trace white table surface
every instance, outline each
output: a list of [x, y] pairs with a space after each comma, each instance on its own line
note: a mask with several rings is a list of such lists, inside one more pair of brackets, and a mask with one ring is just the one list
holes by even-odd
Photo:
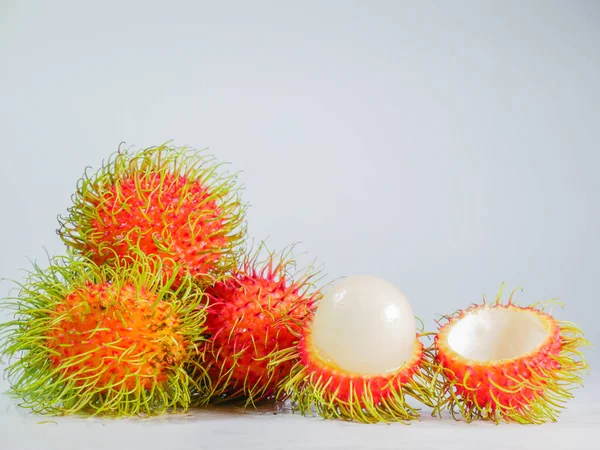
[[[273, 408], [263, 408], [259, 411], [244, 411], [227, 408], [194, 411], [185, 415], [170, 415], [148, 419], [88, 419], [68, 417], [50, 417], [34, 415], [16, 405], [15, 401], [7, 395], [0, 395], [0, 450], [41, 449], [144, 449], [242, 449], [246, 450], [293, 449], [431, 449], [476, 449], [480, 450], [524, 448], [539, 449], [600, 449], [600, 377], [588, 376], [585, 388], [579, 390], [557, 423], [534, 426], [503, 424], [498, 426], [482, 422], [466, 424], [447, 417], [441, 420], [424, 413], [421, 421], [409, 425], [395, 424], [368, 425], [301, 416], [285, 410], [274, 413]], [[6, 380], [0, 380], [3, 393], [8, 387]]]

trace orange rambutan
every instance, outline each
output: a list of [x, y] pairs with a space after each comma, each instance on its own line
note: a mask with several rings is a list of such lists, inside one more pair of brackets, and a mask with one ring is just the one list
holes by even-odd
[[61, 225], [58, 233], [68, 247], [100, 264], [110, 264], [117, 259], [136, 254], [139, 250], [147, 255], [157, 255], [163, 259], [162, 269], [167, 278], [175, 265], [181, 266], [193, 276], [196, 280], [209, 282], [228, 270], [235, 262], [237, 250], [245, 235], [243, 221], [245, 207], [241, 204], [235, 184], [235, 176], [217, 174], [218, 166], [213, 157], [192, 149], [171, 147], [165, 144], [136, 152], [117, 151], [101, 169], [91, 176], [86, 173], [80, 181], [67, 217], [60, 218]]
[[435, 381], [434, 368], [431, 364], [431, 348], [424, 348], [416, 331], [415, 317], [405, 295], [389, 282], [370, 275], [360, 275], [346, 278], [337, 283], [325, 294], [308, 326], [304, 329], [302, 338], [295, 351], [298, 361], [292, 371], [292, 375], [283, 387], [283, 392], [289, 394], [296, 408], [303, 414], [310, 413], [313, 406], [323, 418], [336, 418], [369, 423], [374, 422], [406, 421], [419, 418], [418, 410], [406, 401], [411, 397], [430, 406], [434, 406], [434, 389]]
[[[14, 320], [0, 325], [0, 330], [6, 339], [1, 348], [3, 354], [14, 360], [6, 369], [13, 394], [23, 399], [23, 406], [44, 413], [67, 414], [79, 412], [114, 415], [159, 414], [167, 410], [186, 409], [190, 402], [190, 392], [193, 382], [184, 369], [185, 364], [196, 353], [203, 339], [206, 308], [202, 293], [194, 287], [190, 276], [177, 276], [178, 267], [168, 266], [172, 277], [166, 282], [161, 273], [162, 259], [137, 255], [135, 261], [114, 260], [114, 266], [99, 266], [90, 260], [56, 256], [45, 271], [36, 265], [21, 287], [18, 297], [5, 300], [5, 306], [15, 310]], [[180, 282], [177, 290], [171, 289], [175, 276]]]
[[466, 420], [485, 419], [497, 422], [539, 423], [554, 421], [567, 400], [573, 396], [572, 389], [582, 384], [582, 377], [587, 367], [580, 348], [589, 345], [580, 329], [572, 323], [557, 320], [544, 310], [552, 301], [525, 307], [513, 303], [514, 290], [505, 305], [501, 303], [502, 287], [494, 304], [473, 305], [446, 318], [447, 322], [441, 326], [435, 338], [436, 362], [440, 367], [444, 382], [439, 391], [439, 401], [436, 411], [447, 408], [454, 417], [461, 416]]
[[206, 370], [212, 381], [211, 399], [215, 401], [243, 399], [247, 405], [274, 397], [280, 385], [289, 375], [295, 360], [291, 358], [277, 358], [296, 345], [314, 303], [321, 296], [313, 283], [316, 273], [310, 270], [294, 272], [295, 264], [288, 251], [276, 255], [270, 252], [265, 261], [258, 262], [261, 248], [251, 256], [247, 256], [240, 265], [232, 270], [231, 274], [205, 290], [210, 302], [207, 320], [207, 332], [209, 337], [202, 353], [201, 374]]

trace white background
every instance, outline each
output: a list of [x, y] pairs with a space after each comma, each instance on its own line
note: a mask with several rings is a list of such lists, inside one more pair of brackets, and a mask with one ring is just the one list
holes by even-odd
[[[251, 205], [248, 217], [251, 235], [277, 249], [299, 241], [301, 264], [316, 258], [323, 263], [329, 279], [365, 271], [391, 280], [408, 295], [416, 312], [432, 329], [436, 317], [480, 300], [482, 292], [494, 297], [501, 281], [526, 289], [517, 297], [523, 304], [559, 296], [568, 306], [558, 316], [578, 323], [592, 341], [599, 342], [600, 216], [600, 87], [600, 3], [596, 1], [517, 1], [445, 2], [363, 1], [141, 2], [0, 1], [0, 196], [2, 203], [0, 276], [19, 280], [28, 261], [64, 251], [56, 233], [56, 215], [65, 213], [77, 180], [86, 166], [98, 167], [122, 142], [144, 148], [173, 138], [175, 144], [207, 148], [241, 175], [245, 198]], [[358, 447], [436, 448], [450, 445], [515, 446], [578, 448], [588, 440], [586, 432], [598, 427], [598, 389], [592, 379], [560, 423], [541, 427], [493, 427], [483, 423], [466, 426], [428, 420], [410, 427], [364, 427], [290, 416], [204, 414], [184, 422], [173, 419], [134, 423], [61, 421], [56, 431], [40, 432], [47, 446], [89, 445], [79, 440], [88, 433], [94, 447], [149, 439], [146, 448], [177, 443], [180, 448], [224, 447], [267, 448], [267, 441], [289, 447], [333, 444], [346, 448]], [[0, 404], [0, 426], [11, 449], [26, 443], [40, 418], [27, 419], [4, 395]], [[593, 368], [599, 364], [596, 349], [587, 353]], [[11, 284], [1, 283], [0, 295], [8, 295]]]

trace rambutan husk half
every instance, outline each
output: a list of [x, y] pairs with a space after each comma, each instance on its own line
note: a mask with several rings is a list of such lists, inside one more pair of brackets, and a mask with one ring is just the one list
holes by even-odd
[[385, 422], [407, 422], [419, 418], [419, 409], [410, 404], [411, 398], [430, 407], [434, 407], [436, 398], [436, 366], [432, 364], [433, 358], [433, 345], [425, 347], [419, 338], [427, 336], [418, 334], [415, 338], [413, 356], [394, 372], [378, 375], [360, 375], [345, 371], [322, 358], [312, 344], [310, 327], [306, 327], [298, 345], [288, 357], [298, 361], [292, 371], [292, 375], [282, 388], [281, 396], [290, 398], [294, 409], [304, 415], [311, 414], [315, 410], [322, 417], [328, 419], [339, 419], [366, 423]]
[[[113, 266], [99, 266], [87, 259], [66, 256], [51, 258], [49, 268], [43, 269], [36, 264], [20, 287], [17, 297], [2, 300], [2, 306], [14, 311], [14, 319], [0, 325], [1, 352], [9, 361], [6, 371], [13, 395], [23, 400], [21, 405], [38, 413], [61, 415], [79, 413], [90, 415], [127, 416], [140, 414], [149, 415], [187, 409], [190, 403], [190, 390], [199, 388], [184, 370], [185, 363], [196, 354], [204, 338], [206, 309], [204, 296], [188, 275], [179, 276], [177, 266], [169, 265], [170, 278], [165, 279], [161, 271], [163, 259], [142, 254], [129, 261], [115, 260]], [[179, 280], [178, 288], [172, 290], [174, 278]]]
[[119, 150], [94, 174], [85, 173], [79, 181], [66, 217], [61, 217], [58, 233], [66, 245], [73, 251], [89, 258], [98, 264], [111, 264], [118, 258], [135, 256], [138, 250], [148, 255], [157, 255], [163, 259], [162, 270], [168, 279], [175, 265], [181, 266], [185, 271], [178, 271], [182, 277], [187, 270], [199, 282], [211, 283], [232, 267], [238, 257], [245, 235], [244, 215], [246, 206], [241, 203], [235, 175], [219, 174], [221, 164], [217, 163], [214, 157], [204, 152], [185, 147], [174, 147], [164, 144], [138, 151]]
[[279, 358], [297, 345], [306, 321], [321, 294], [316, 285], [320, 271], [311, 266], [304, 269], [297, 269], [290, 248], [279, 253], [269, 252], [263, 244], [255, 251], [248, 252], [243, 260], [226, 276], [205, 290], [210, 304], [207, 320], [208, 339], [190, 372], [194, 378], [199, 374], [199, 384], [207, 375], [211, 381], [209, 396], [197, 395], [197, 404], [226, 402], [231, 401], [242, 403], [246, 406], [255, 406], [258, 402], [274, 399], [282, 384], [289, 378], [295, 359], [291, 357]]
[[573, 397], [572, 390], [583, 384], [582, 378], [588, 367], [580, 348], [589, 345], [581, 330], [573, 323], [557, 320], [546, 311], [556, 301], [542, 302], [529, 306], [519, 306], [513, 302], [514, 290], [506, 304], [501, 303], [502, 287], [494, 304], [474, 304], [465, 310], [461, 310], [445, 318], [446, 322], [441, 324], [435, 339], [436, 352], [434, 365], [439, 367], [438, 372], [442, 381], [438, 394], [438, 403], [433, 413], [447, 409], [456, 420], [462, 418], [468, 422], [478, 419], [483, 419], [495, 422], [513, 422], [525, 424], [538, 424], [556, 420], [567, 400]]

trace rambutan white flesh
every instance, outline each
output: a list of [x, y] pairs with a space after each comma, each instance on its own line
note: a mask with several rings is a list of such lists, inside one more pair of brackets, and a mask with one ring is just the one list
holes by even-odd
[[343, 279], [330, 289], [319, 303], [312, 325], [312, 340], [315, 350], [319, 352], [321, 358], [346, 371], [360, 375], [378, 375], [394, 372], [413, 356], [416, 331], [416, 325], [413, 311], [406, 296], [390, 282], [370, 275], [360, 275]]

